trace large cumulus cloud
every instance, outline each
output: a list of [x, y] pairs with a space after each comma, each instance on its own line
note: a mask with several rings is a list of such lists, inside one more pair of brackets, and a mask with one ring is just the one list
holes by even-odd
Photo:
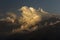
[[[55, 17], [57, 16], [55, 14], [54, 16], [50, 14], [42, 9], [40, 9], [36, 10], [35, 8], [31, 7], [24, 6], [20, 8], [19, 11], [21, 11], [21, 16], [17, 16], [15, 13], [11, 12], [7, 12], [6, 17], [0, 19], [0, 32], [3, 33], [1, 32], [7, 33], [11, 33], [9, 34], [14, 33], [12, 34], [19, 32], [21, 33], [25, 31], [30, 32], [32, 32], [38, 29], [39, 28], [41, 28], [41, 26], [44, 26], [58, 24], [56, 23], [60, 22], [60, 19]], [[40, 26], [36, 25], [39, 24]], [[55, 21], [54, 22], [54, 20], [55, 20]]]

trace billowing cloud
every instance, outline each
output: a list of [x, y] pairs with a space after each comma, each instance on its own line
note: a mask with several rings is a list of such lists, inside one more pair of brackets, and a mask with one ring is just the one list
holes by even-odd
[[[24, 32], [24, 31], [32, 32], [38, 29], [38, 28], [40, 28], [41, 26], [54, 25], [54, 24], [57, 24], [58, 22], [60, 22], [60, 19], [58, 18], [58, 19], [56, 17], [53, 17], [54, 16], [45, 11], [43, 9], [39, 9], [37, 10], [34, 8], [33, 7], [27, 7], [27, 6], [24, 6], [20, 8], [19, 11], [21, 11], [21, 16], [19, 16], [19, 17], [15, 13], [12, 13], [12, 12], [7, 12], [6, 17], [0, 19], [0, 30], [1, 32], [8, 32], [8, 33], [17, 33], [17, 32]], [[38, 25], [41, 25], [41, 26], [38, 26]], [[1, 31], [2, 29], [3, 31]], [[18, 18], [17, 17], [18, 17]], [[54, 20], [55, 20], [55, 21]], [[3, 26], [4, 25], [4, 26]]]

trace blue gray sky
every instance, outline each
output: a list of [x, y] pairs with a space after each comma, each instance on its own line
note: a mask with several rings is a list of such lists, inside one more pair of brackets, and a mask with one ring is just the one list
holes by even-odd
[[53, 13], [60, 13], [60, 0], [0, 0], [0, 13], [5, 13], [9, 11], [15, 12], [19, 12], [16, 10], [20, 8], [23, 6], [31, 6], [37, 9], [40, 7], [46, 11]]

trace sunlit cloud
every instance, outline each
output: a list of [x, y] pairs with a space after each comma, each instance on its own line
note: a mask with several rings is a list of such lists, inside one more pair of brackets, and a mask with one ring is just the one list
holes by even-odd
[[[6, 30], [8, 29], [11, 33], [17, 33], [17, 32], [28, 31], [28, 32], [32, 32], [38, 29], [38, 28], [40, 28], [41, 26], [36, 25], [39, 23], [39, 25], [42, 25], [42, 26], [53, 25], [59, 23], [60, 21], [58, 21], [59, 19], [56, 18], [54, 17], [54, 19], [49, 19], [53, 17], [54, 16], [45, 11], [42, 8], [40, 8], [38, 10], [32, 7], [23, 6], [18, 10], [21, 11], [21, 16], [18, 16], [14, 13], [13, 12], [8, 12], [6, 13], [6, 17], [0, 19], [0, 22], [3, 22], [0, 26], [2, 26], [3, 25], [3, 23], [8, 25], [5, 25], [5, 27], [7, 27], [7, 29], [5, 28]], [[56, 19], [56, 21], [54, 22], [49, 20], [53, 20]], [[44, 24], [42, 25], [42, 23]], [[17, 17], [19, 17], [17, 18]], [[48, 24], [48, 23], [50, 23]], [[12, 29], [10, 30], [10, 29]], [[9, 28], [9, 29], [8, 28]], [[3, 30], [3, 29], [2, 29]], [[5, 31], [5, 30], [4, 30]], [[7, 32], [7, 31], [6, 31]]]

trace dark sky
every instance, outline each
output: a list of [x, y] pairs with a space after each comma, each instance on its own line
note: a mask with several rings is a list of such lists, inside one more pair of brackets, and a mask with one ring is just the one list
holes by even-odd
[[44, 9], [46, 11], [55, 13], [53, 12], [58, 13], [60, 13], [60, 0], [0, 0], [0, 13], [4, 13], [9, 11], [13, 11], [17, 12], [17, 9], [21, 8], [23, 6], [31, 6], [37, 9], [38, 8], [40, 7]]

